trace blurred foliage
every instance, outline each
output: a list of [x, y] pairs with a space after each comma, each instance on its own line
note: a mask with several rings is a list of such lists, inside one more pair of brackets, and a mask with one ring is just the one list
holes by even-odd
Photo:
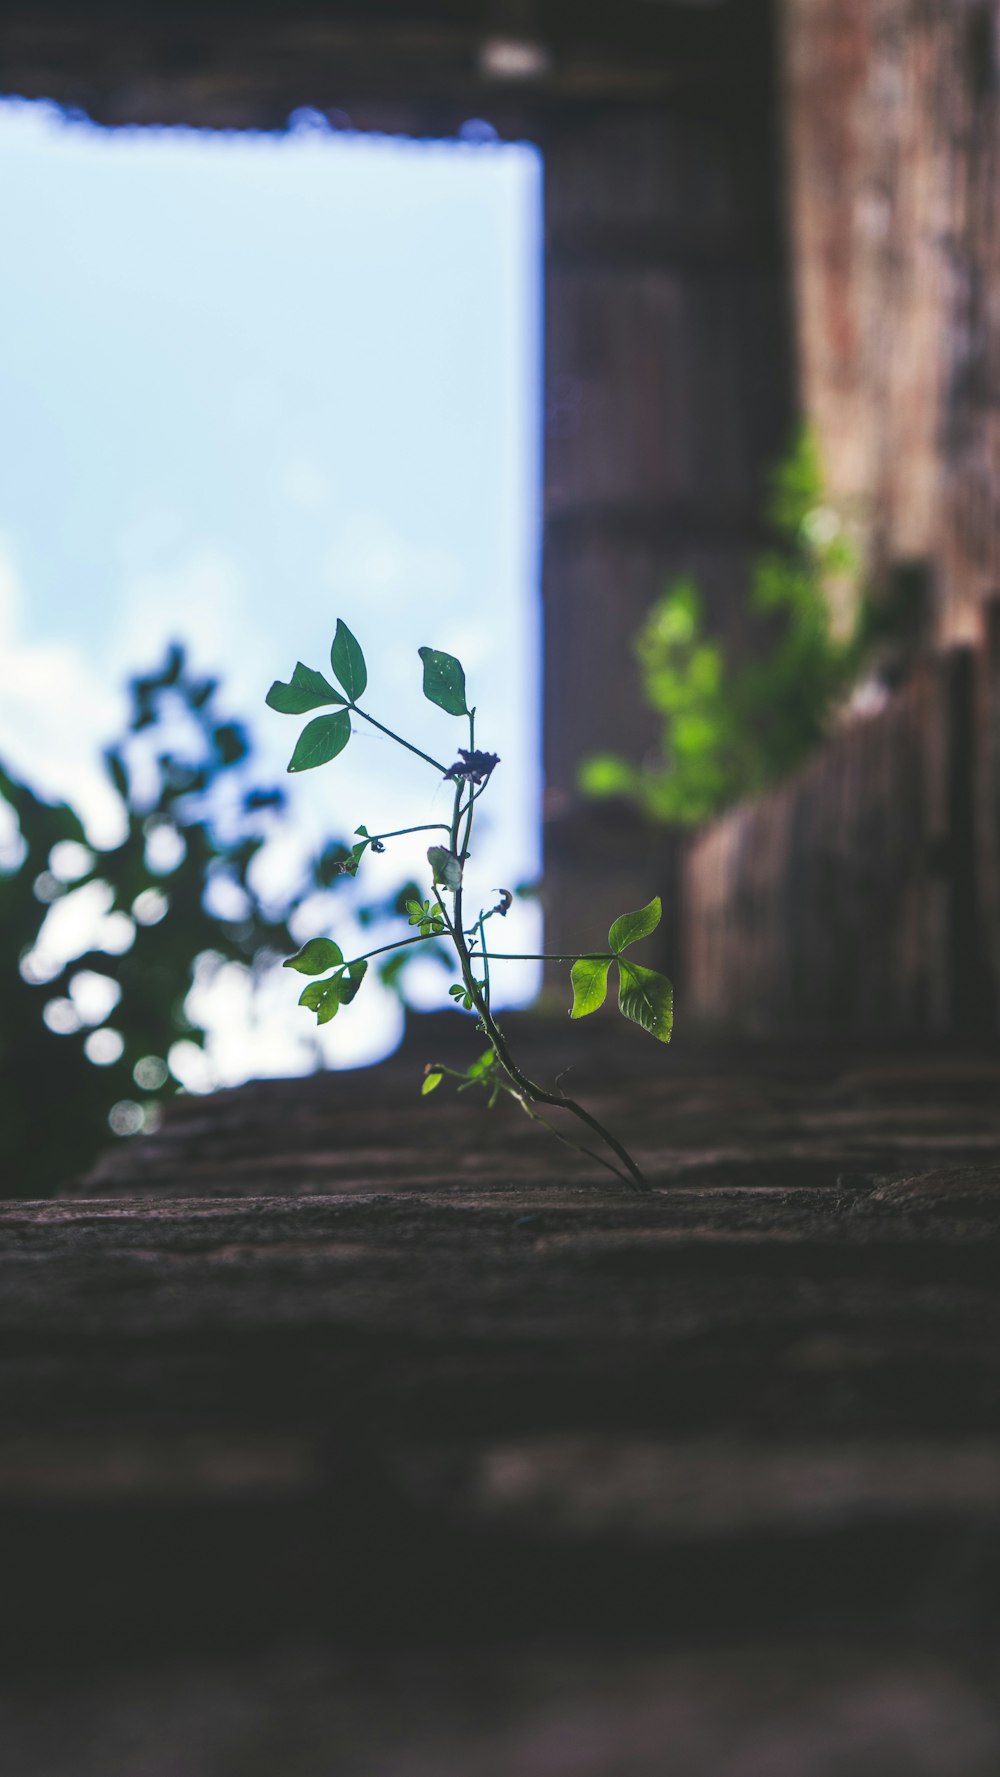
[[[256, 968], [297, 948], [287, 923], [307, 895], [348, 882], [349, 846], [332, 840], [303, 873], [304, 880], [275, 907], [267, 905], [254, 884], [253, 861], [284, 818], [284, 791], [252, 783], [249, 740], [242, 725], [218, 716], [218, 682], [193, 675], [181, 647], [173, 646], [161, 670], [130, 682], [131, 713], [126, 736], [104, 755], [105, 770], [121, 805], [124, 837], [113, 849], [94, 852], [78, 815], [68, 805], [48, 803], [0, 766], [0, 798], [13, 813], [19, 832], [12, 865], [0, 866], [0, 1113], [3, 1131], [0, 1194], [43, 1195], [81, 1173], [115, 1134], [128, 1135], [155, 1123], [159, 1103], [180, 1088], [170, 1069], [170, 1049], [181, 1039], [203, 1048], [206, 1035], [185, 1006], [201, 958]], [[45, 958], [44, 920], [63, 899], [87, 888], [114, 919], [116, 954], [98, 946], [55, 968]], [[85, 1015], [84, 984], [94, 1000], [94, 977], [106, 1014], [95, 1020]]]
[[779, 541], [753, 564], [749, 596], [758, 642], [747, 665], [731, 666], [722, 645], [706, 634], [702, 596], [692, 579], [676, 580], [652, 608], [634, 643], [644, 698], [663, 719], [659, 758], [639, 765], [613, 755], [592, 757], [581, 767], [580, 786], [588, 796], [624, 796], [652, 820], [697, 824], [736, 802], [781, 780], [813, 750], [829, 729], [832, 717], [856, 681], [873, 632], [872, 610], [858, 588], [858, 559], [840, 517], [824, 503], [821, 464], [814, 436], [805, 430], [773, 475], [768, 517]]

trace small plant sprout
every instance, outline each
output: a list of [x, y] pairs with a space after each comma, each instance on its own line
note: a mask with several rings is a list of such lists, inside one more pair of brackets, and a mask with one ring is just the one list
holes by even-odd
[[[312, 938], [283, 966], [310, 978], [299, 998], [322, 1026], [356, 998], [372, 957], [429, 942], [451, 944], [460, 977], [448, 990], [458, 1006], [474, 1015], [489, 1045], [463, 1073], [438, 1063], [427, 1064], [421, 1092], [431, 1094], [447, 1075], [459, 1081], [459, 1090], [483, 1087], [492, 1106], [503, 1092], [568, 1145], [596, 1160], [632, 1186], [647, 1190], [646, 1180], [626, 1148], [590, 1112], [560, 1091], [549, 1091], [528, 1077], [516, 1062], [490, 1004], [493, 970], [509, 960], [568, 961], [573, 994], [571, 1018], [583, 1018], [604, 1005], [612, 964], [618, 971], [618, 1005], [624, 1015], [663, 1043], [670, 1040], [673, 1015], [672, 985], [664, 976], [625, 957], [631, 946], [654, 931], [662, 917], [659, 898], [613, 921], [606, 950], [580, 955], [527, 955], [494, 949], [487, 938], [488, 921], [507, 917], [512, 891], [500, 887], [495, 903], [470, 915], [464, 904], [464, 883], [477, 807], [501, 761], [496, 754], [476, 748], [475, 709], [468, 706], [464, 670], [455, 656], [427, 647], [420, 648], [425, 698], [468, 726], [468, 747], [459, 747], [453, 764], [442, 763], [380, 722], [360, 705], [367, 688], [367, 667], [360, 645], [345, 624], [338, 620], [331, 652], [332, 672], [339, 690], [321, 673], [297, 663], [289, 682], [275, 681], [266, 697], [269, 707], [284, 714], [303, 715], [318, 711], [302, 730], [287, 769], [293, 773], [333, 761], [348, 745], [356, 716], [423, 760], [439, 779], [454, 786], [451, 820], [373, 834], [362, 824], [344, 868], [354, 876], [367, 850], [380, 853], [391, 839], [421, 831], [445, 834], [427, 849], [429, 894], [406, 902], [409, 935], [349, 959], [331, 937]], [[542, 1106], [568, 1112], [598, 1138], [606, 1153], [570, 1140], [542, 1114]]]

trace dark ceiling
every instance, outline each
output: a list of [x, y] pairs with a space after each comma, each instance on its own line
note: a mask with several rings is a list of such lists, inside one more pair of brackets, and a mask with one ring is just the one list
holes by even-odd
[[503, 134], [534, 134], [567, 111], [641, 103], [719, 85], [745, 89], [767, 33], [767, 0], [493, 0], [343, 0], [169, 0], [88, 0], [7, 0], [0, 14], [0, 91], [53, 100], [108, 124], [181, 122], [218, 128], [281, 128], [295, 108], [314, 107], [346, 126], [448, 135], [468, 116], [485, 117]]

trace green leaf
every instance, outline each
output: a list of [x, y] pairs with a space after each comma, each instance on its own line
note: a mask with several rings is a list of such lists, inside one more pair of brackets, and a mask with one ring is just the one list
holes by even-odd
[[341, 864], [341, 872], [353, 878], [357, 875], [360, 862], [370, 842], [366, 839], [356, 843], [351, 849], [349, 857]]
[[316, 1013], [318, 1025], [322, 1025], [333, 1019], [342, 1003], [341, 984], [343, 976], [339, 974], [322, 981], [310, 982], [299, 997], [299, 1004]]
[[356, 843], [350, 848], [350, 853], [341, 866], [341, 871], [352, 878], [356, 877], [361, 860], [369, 846], [374, 843], [365, 826], [362, 825], [355, 829], [355, 834], [359, 836]]
[[668, 978], [654, 971], [619, 959], [620, 980], [619, 987], [619, 1007], [624, 1015], [663, 1042], [670, 1042], [673, 1022], [673, 987]]
[[324, 980], [309, 983], [300, 996], [298, 1003], [316, 1013], [318, 1024], [322, 1025], [333, 1019], [341, 1005], [349, 1005], [357, 993], [368, 967], [367, 959], [361, 959]]
[[421, 902], [414, 899], [408, 899], [405, 904], [408, 915], [408, 924], [412, 927], [418, 927], [421, 936], [426, 937], [438, 935], [446, 929], [445, 921], [437, 909], [432, 910], [428, 901]]
[[352, 963], [339, 978], [341, 985], [341, 1002], [345, 1005], [350, 1004], [356, 996], [368, 968], [368, 959], [361, 959]]
[[453, 891], [461, 887], [462, 879], [462, 865], [455, 853], [445, 847], [436, 845], [428, 848], [427, 857], [432, 869], [434, 883]]
[[280, 713], [301, 714], [321, 706], [333, 704], [340, 705], [345, 701], [322, 674], [297, 662], [290, 682], [275, 681], [268, 692], [265, 700], [268, 706]]
[[426, 647], [421, 647], [418, 652], [423, 663], [423, 693], [427, 699], [450, 714], [459, 716], [468, 715], [464, 669], [457, 659], [449, 654]]
[[655, 897], [648, 905], [638, 911], [624, 914], [614, 921], [609, 932], [609, 945], [613, 952], [617, 955], [631, 944], [651, 933], [660, 923], [662, 911], [660, 897]]
[[496, 1056], [494, 1051], [491, 1047], [470, 1064], [466, 1071], [466, 1077], [470, 1079], [481, 1079], [491, 1072], [496, 1063]]
[[608, 984], [608, 974], [611, 958], [601, 959], [580, 958], [571, 967], [571, 976], [574, 998], [570, 1016], [579, 1019], [596, 1011], [605, 1001]]
[[441, 1083], [443, 1076], [440, 1072], [430, 1072], [425, 1077], [422, 1084], [421, 1091], [421, 1095], [427, 1095], [435, 1090]]
[[307, 942], [297, 954], [285, 960], [282, 966], [310, 976], [317, 976], [343, 963], [344, 959], [340, 947], [333, 941], [327, 938], [316, 938]]
[[[464, 1010], [472, 1010], [474, 1005], [473, 999], [463, 984], [455, 983], [448, 988], [449, 995], [455, 999], [457, 1005], [461, 1005]], [[483, 983], [476, 983], [482, 991]]]
[[346, 709], [335, 714], [316, 718], [307, 725], [300, 736], [287, 769], [289, 773], [311, 769], [331, 761], [345, 748], [351, 736], [351, 721]]
[[356, 702], [363, 695], [367, 685], [367, 670], [364, 655], [355, 637], [342, 620], [338, 620], [335, 636], [331, 649], [331, 663], [334, 674], [352, 702]]

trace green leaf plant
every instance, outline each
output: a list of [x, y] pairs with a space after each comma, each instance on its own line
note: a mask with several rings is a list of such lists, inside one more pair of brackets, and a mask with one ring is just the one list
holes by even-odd
[[826, 501], [819, 451], [813, 434], [804, 429], [773, 474], [767, 516], [774, 543], [751, 562], [743, 659], [734, 658], [707, 623], [704, 596], [696, 583], [686, 576], [671, 583], [653, 606], [634, 640], [643, 701], [661, 720], [660, 744], [641, 764], [609, 753], [584, 760], [578, 780], [588, 797], [627, 799], [649, 820], [690, 826], [714, 818], [727, 808], [784, 780], [823, 740], [855, 689], [874, 642], [891, 640], [893, 613], [879, 613], [864, 591], [850, 526]]
[[[615, 920], [608, 934], [608, 950], [579, 955], [523, 954], [491, 949], [486, 930], [489, 919], [505, 917], [513, 899], [510, 890], [500, 890], [497, 903], [470, 916], [463, 901], [475, 814], [500, 759], [476, 746], [475, 708], [468, 705], [464, 670], [456, 657], [428, 647], [420, 648], [424, 696], [444, 712], [468, 723], [468, 747], [458, 747], [456, 761], [448, 766], [380, 722], [359, 704], [369, 684], [364, 652], [345, 623], [338, 620], [330, 665], [339, 691], [324, 675], [298, 662], [290, 681], [273, 683], [265, 701], [279, 713], [296, 715], [328, 710], [307, 723], [294, 748], [288, 770], [297, 773], [331, 761], [348, 745], [356, 716], [422, 760], [440, 778], [454, 787], [451, 820], [373, 834], [360, 825], [345, 868], [354, 876], [367, 850], [383, 851], [387, 840], [418, 832], [443, 832], [447, 837], [428, 846], [428, 884], [405, 897], [402, 910], [411, 934], [348, 960], [330, 937], [313, 938], [283, 965], [309, 979], [298, 1000], [324, 1025], [355, 999], [373, 957], [424, 944], [451, 946], [460, 977], [449, 990], [457, 1005], [474, 1015], [490, 1046], [462, 1072], [438, 1063], [427, 1063], [422, 1086], [425, 1096], [438, 1088], [447, 1075], [458, 1080], [459, 1091], [481, 1086], [491, 1105], [504, 1093], [566, 1144], [600, 1162], [624, 1182], [638, 1189], [649, 1189], [642, 1172], [623, 1144], [585, 1108], [561, 1091], [551, 1091], [529, 1078], [515, 1060], [490, 1002], [494, 965], [521, 959], [570, 962], [574, 1020], [596, 1012], [605, 1001], [611, 966], [618, 970], [618, 1004], [623, 1015], [662, 1042], [670, 1040], [673, 1015], [673, 988], [665, 976], [635, 962], [624, 953], [655, 930], [661, 918], [660, 898]], [[541, 1106], [567, 1112], [599, 1139], [601, 1151], [569, 1139], [542, 1114]]]

